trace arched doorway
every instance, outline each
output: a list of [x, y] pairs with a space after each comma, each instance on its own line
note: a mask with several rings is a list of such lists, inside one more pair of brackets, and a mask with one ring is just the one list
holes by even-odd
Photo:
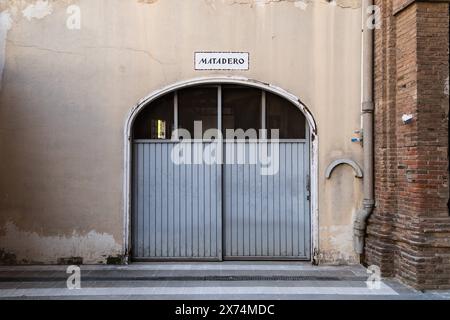
[[[309, 122], [298, 106], [276, 92], [255, 86], [247, 86], [240, 83], [210, 83], [179, 87], [174, 90], [169, 90], [140, 105], [129, 128], [130, 152], [130, 254], [133, 261], [173, 260], [311, 260], [311, 225], [310, 142], [311, 132]], [[205, 152], [212, 140], [190, 141], [191, 151], [181, 164], [173, 161], [174, 150], [180, 143], [171, 139], [176, 128], [183, 128], [191, 137], [200, 138], [211, 129], [216, 129], [224, 135], [225, 139], [222, 143], [222, 162], [205, 163]], [[277, 153], [279, 161], [274, 172], [263, 174], [263, 167], [268, 167], [269, 162], [252, 159], [252, 154], [260, 154], [258, 147], [265, 138], [272, 138], [270, 129], [280, 129]], [[227, 132], [239, 129], [248, 135], [253, 131], [257, 135], [251, 140], [230, 142]], [[201, 122], [200, 128], [194, 122]], [[267, 156], [273, 150], [268, 148]]]

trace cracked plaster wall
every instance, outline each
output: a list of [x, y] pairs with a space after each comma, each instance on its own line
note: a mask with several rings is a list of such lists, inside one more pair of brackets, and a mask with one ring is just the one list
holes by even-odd
[[[34, 261], [52, 263], [62, 256], [80, 255], [90, 262], [105, 261], [105, 255], [123, 253], [123, 128], [128, 111], [144, 96], [169, 84], [202, 76], [233, 75], [255, 79], [279, 86], [298, 96], [309, 108], [317, 121], [319, 136], [319, 182], [320, 256], [323, 263], [352, 263], [357, 261], [351, 246], [351, 218], [361, 202], [361, 181], [355, 179], [351, 169], [337, 168], [331, 180], [324, 179], [324, 172], [329, 163], [338, 158], [347, 157], [361, 163], [362, 151], [360, 145], [351, 143], [353, 132], [360, 127], [360, 9], [360, 1], [337, 1], [335, 6], [323, 0], [307, 1], [307, 7], [297, 7], [293, 1], [266, 1], [267, 5], [252, 6], [256, 1], [168, 0], [49, 0], [47, 5], [36, 6], [37, 1], [21, 0], [0, 0], [0, 69], [3, 79], [0, 95], [0, 252], [17, 255], [17, 261]], [[206, 50], [247, 51], [251, 53], [251, 69], [245, 72], [209, 71], [195, 72], [193, 65], [193, 52]], [[71, 4], [79, 5], [82, 13], [82, 30], [66, 29], [67, 6]]]

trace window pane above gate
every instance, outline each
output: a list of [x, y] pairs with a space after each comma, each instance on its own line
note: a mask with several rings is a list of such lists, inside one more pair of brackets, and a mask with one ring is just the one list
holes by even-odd
[[194, 137], [194, 122], [201, 122], [202, 126], [202, 135], [209, 129], [217, 129], [218, 117], [218, 102], [217, 104], [218, 91], [218, 87], [196, 87], [178, 91], [178, 127], [181, 129], [185, 129], [189, 131], [191, 135], [191, 138], [200, 139], [203, 137]]
[[288, 101], [272, 93], [267, 93], [266, 98], [266, 109], [267, 129], [269, 129], [269, 138], [271, 129], [279, 129], [279, 139], [306, 139], [306, 119], [302, 112], [294, 105]]
[[231, 139], [234, 137], [226, 137], [226, 129], [231, 129], [236, 130], [241, 129], [245, 132], [250, 133], [248, 130], [254, 129], [253, 132], [257, 135], [251, 138], [257, 139], [261, 128], [261, 105], [262, 93], [259, 89], [240, 87], [223, 87], [222, 93], [223, 97], [222, 116], [223, 133], [225, 138]]
[[141, 139], [145, 139], [160, 140], [171, 139], [171, 133], [173, 132], [174, 124], [174, 94], [168, 94], [156, 100], [142, 110], [135, 121], [133, 138], [138, 140]]

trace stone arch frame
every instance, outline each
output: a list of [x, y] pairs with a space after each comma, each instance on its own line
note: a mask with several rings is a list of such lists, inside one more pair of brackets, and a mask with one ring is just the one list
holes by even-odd
[[319, 142], [316, 122], [314, 116], [302, 101], [298, 97], [279, 87], [259, 81], [242, 77], [234, 77], [204, 77], [187, 80], [175, 83], [158, 90], [154, 91], [141, 100], [131, 109], [126, 118], [124, 129], [124, 161], [123, 184], [123, 249], [122, 253], [127, 263], [129, 260], [129, 254], [131, 246], [131, 216], [132, 194], [131, 186], [132, 182], [132, 132], [134, 122], [140, 112], [149, 104], [159, 98], [171, 92], [185, 88], [202, 85], [215, 84], [228, 84], [241, 85], [260, 89], [280, 96], [294, 104], [304, 115], [308, 123], [310, 135], [310, 176], [311, 198], [310, 206], [311, 220], [311, 260], [314, 264], [317, 262], [316, 255], [319, 249], [319, 223], [318, 200], [318, 148]]

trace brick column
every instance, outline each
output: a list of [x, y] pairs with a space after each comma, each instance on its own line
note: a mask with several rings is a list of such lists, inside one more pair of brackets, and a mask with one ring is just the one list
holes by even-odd
[[[448, 172], [448, 118], [449, 98], [445, 91], [445, 85], [449, 75], [449, 1], [439, 1], [383, 0], [376, 3], [382, 8], [383, 22], [381, 30], [376, 30], [375, 41], [375, 129], [376, 209], [369, 223], [366, 256], [366, 263], [379, 265], [385, 275], [396, 276], [419, 289], [450, 288], [450, 219], [447, 204], [449, 197]], [[404, 124], [401, 119], [404, 114], [415, 115], [412, 123]]]
[[375, 185], [376, 207], [368, 226], [368, 238], [366, 242], [366, 263], [370, 265], [376, 265], [381, 268], [385, 276], [394, 276], [393, 262], [394, 248], [394, 242], [392, 238], [393, 228], [393, 216], [397, 209], [397, 197], [391, 195], [396, 193], [397, 183], [397, 165], [395, 123], [396, 119], [395, 108], [396, 58], [395, 36], [396, 32], [395, 18], [392, 14], [392, 1], [380, 0], [375, 0], [375, 5], [380, 6], [382, 18], [382, 28], [375, 31], [374, 57], [374, 74], [375, 130]]

